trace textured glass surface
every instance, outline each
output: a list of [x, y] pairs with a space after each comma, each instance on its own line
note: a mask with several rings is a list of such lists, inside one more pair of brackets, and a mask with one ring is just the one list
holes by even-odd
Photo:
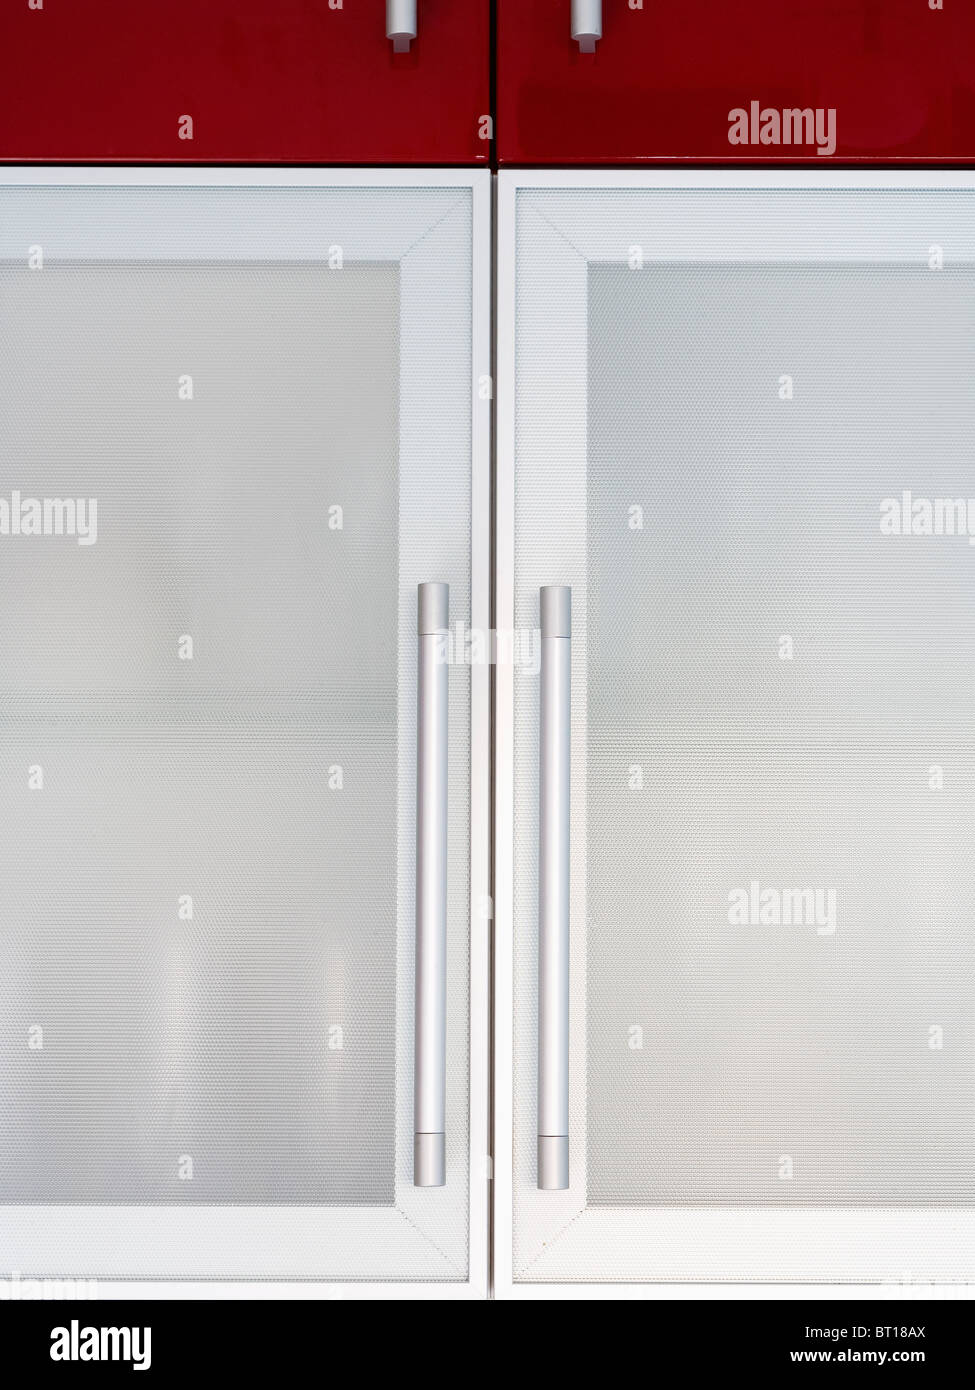
[[975, 496], [971, 466], [974, 272], [935, 273], [919, 266], [589, 267], [588, 538], [588, 1196], [591, 1203], [785, 1204], [966, 1203], [975, 1200], [975, 937], [975, 736], [972, 729], [973, 556], [968, 535], [894, 535], [882, 530], [885, 498]]
[[399, 370], [399, 267], [395, 264], [156, 263], [5, 265], [2, 274], [0, 497], [97, 499], [95, 543], [67, 535], [0, 535], [0, 1200], [12, 1202], [392, 1203], [394, 1197]]

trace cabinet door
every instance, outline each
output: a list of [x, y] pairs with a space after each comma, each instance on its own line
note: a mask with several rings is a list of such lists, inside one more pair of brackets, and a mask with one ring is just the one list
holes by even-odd
[[[372, 164], [486, 165], [490, 155], [490, 0], [205, 0], [170, 0], [164, 5], [134, 4], [127, 0], [77, 0], [34, 7], [24, 0], [0, 10], [0, 159], [19, 161]], [[400, 53], [387, 33], [404, 23], [412, 23], [417, 37]]]
[[[864, 161], [970, 162], [975, 156], [975, 13], [970, 5], [911, 0], [701, 0], [682, 5], [645, 0], [498, 0], [498, 151], [501, 162], [524, 165], [628, 164], [657, 160], [783, 164]], [[748, 113], [747, 143], [732, 143], [729, 112]], [[831, 111], [834, 140], [817, 138], [815, 113], [822, 113], [824, 136]], [[571, 36], [599, 25], [602, 36], [587, 46]], [[792, 138], [792, 113], [804, 114], [803, 129]], [[773, 115], [766, 121], [751, 118], [752, 105]], [[780, 122], [790, 112], [788, 136]]]
[[[12, 170], [0, 189], [0, 375], [5, 382], [0, 454], [0, 1266], [33, 1275], [121, 1280], [441, 1282], [472, 1290], [485, 1283], [486, 924], [470, 938], [470, 896], [486, 894], [486, 673], [450, 656], [435, 708], [418, 696], [418, 586], [436, 580], [451, 624], [486, 623], [487, 415], [471, 384], [487, 362], [487, 175], [309, 174]], [[415, 1186], [415, 1130], [415, 1030], [431, 1066], [444, 1152], [442, 1185]], [[430, 817], [417, 826], [419, 718], [439, 754], [424, 794], [442, 820], [438, 845], [424, 844]], [[438, 930], [437, 955], [413, 959], [417, 911]], [[441, 990], [435, 1014], [414, 1018], [414, 977]], [[433, 864], [431, 897], [417, 892], [417, 855]]]
[[975, 789], [972, 427], [975, 423], [975, 182], [970, 175], [502, 175], [500, 275], [499, 627], [514, 634], [498, 686], [499, 1272], [503, 1284], [966, 1281], [975, 1277]]

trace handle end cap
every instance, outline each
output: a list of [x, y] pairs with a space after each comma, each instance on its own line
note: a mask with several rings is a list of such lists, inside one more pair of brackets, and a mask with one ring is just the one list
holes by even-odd
[[442, 1187], [446, 1183], [445, 1160], [445, 1133], [414, 1133], [414, 1187]]
[[571, 638], [571, 588], [567, 586], [550, 585], [541, 587], [539, 592], [540, 602], [540, 618], [541, 634], [543, 638]]
[[434, 634], [446, 630], [449, 625], [449, 585], [442, 582], [426, 582], [418, 585], [418, 632], [420, 636]]
[[569, 1189], [569, 1140], [567, 1135], [557, 1136], [545, 1136], [539, 1135], [537, 1155], [537, 1186], [539, 1190], [555, 1191]]

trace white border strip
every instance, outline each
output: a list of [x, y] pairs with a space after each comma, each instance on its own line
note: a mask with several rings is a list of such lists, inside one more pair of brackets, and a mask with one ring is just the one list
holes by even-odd
[[488, 170], [457, 168], [317, 168], [165, 166], [42, 166], [0, 165], [0, 185], [95, 186], [303, 187], [348, 188], [431, 188], [442, 187], [475, 188], [479, 178], [489, 177]]
[[[490, 851], [491, 777], [490, 667], [483, 665], [471, 666], [471, 777], [470, 800], [471, 827], [470, 994], [470, 1229], [469, 1274], [471, 1294], [485, 1299], [489, 1294], [491, 1201], [493, 1192], [491, 1146], [491, 945], [492, 927]], [[473, 192], [472, 285], [472, 440], [471, 627], [487, 633], [491, 620], [491, 543], [492, 519], [491, 398], [480, 399], [480, 381], [491, 374], [492, 328], [491, 316], [492, 176], [489, 170], [477, 170], [469, 177]]]

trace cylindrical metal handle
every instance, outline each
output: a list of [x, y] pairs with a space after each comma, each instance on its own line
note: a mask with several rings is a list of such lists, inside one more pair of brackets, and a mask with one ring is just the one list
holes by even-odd
[[580, 52], [590, 53], [594, 52], [596, 43], [602, 36], [602, 0], [571, 0], [571, 38], [579, 43]]
[[418, 682], [415, 1017], [414, 1128], [414, 1186], [422, 1187], [445, 1185], [447, 861], [448, 660], [445, 639], [448, 627], [449, 588], [445, 583], [428, 582], [418, 585]]
[[386, 36], [392, 41], [394, 52], [409, 52], [411, 42], [417, 38], [417, 0], [386, 0]]
[[538, 1068], [538, 1125], [537, 1186], [548, 1191], [566, 1189], [569, 1184], [569, 969], [570, 736], [571, 588], [549, 585], [540, 589], [541, 646], [540, 703]]

